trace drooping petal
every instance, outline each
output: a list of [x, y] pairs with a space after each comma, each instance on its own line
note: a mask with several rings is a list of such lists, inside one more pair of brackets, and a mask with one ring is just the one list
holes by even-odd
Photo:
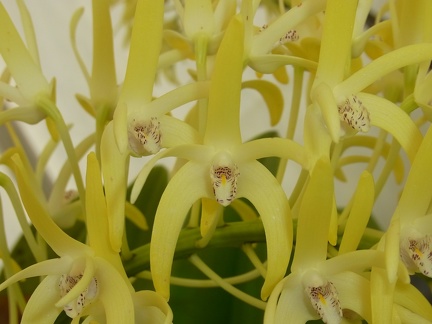
[[74, 239], [61, 230], [54, 222], [34, 192], [35, 188], [33, 188], [29, 180], [32, 176], [24, 166], [19, 156], [15, 155], [12, 159], [16, 166], [17, 170], [16, 174], [18, 185], [23, 203], [33, 224], [44, 239], [54, 251], [57, 255], [62, 256], [66, 255], [73, 256], [77, 256], [89, 250], [89, 247]]
[[358, 274], [350, 271], [345, 272], [342, 272], [330, 277], [331, 282], [337, 287], [338, 294], [341, 306], [344, 311], [348, 309], [359, 315], [369, 323], [371, 323], [370, 289], [370, 281]]
[[72, 264], [72, 259], [66, 258], [58, 258], [56, 259], [51, 259], [40, 262], [30, 266], [22, 270], [6, 280], [0, 284], [0, 291], [4, 289], [10, 285], [14, 283], [27, 278], [40, 276], [47, 275], [57, 276], [58, 279], [61, 274], [68, 272]]
[[163, 323], [165, 324], [172, 323], [173, 317], [172, 311], [164, 298], [163, 298], [158, 294], [153, 291], [146, 290], [136, 292], [133, 296], [135, 311], [135, 323], [150, 323], [154, 324]]
[[300, 274], [294, 274], [296, 275], [291, 275], [284, 279], [283, 289], [280, 295], [274, 316], [274, 322], [266, 321], [265, 323], [271, 324], [275, 323], [276, 324], [290, 323], [297, 324], [303, 324], [310, 320], [319, 318], [312, 306], [306, 298], [303, 287], [300, 281]]
[[419, 315], [423, 317], [429, 321], [432, 321], [432, 308], [430, 303], [427, 299], [414, 285], [397, 282], [394, 293], [394, 301], [395, 303], [404, 307], [414, 313]]
[[129, 286], [121, 275], [109, 262], [102, 258], [96, 257], [95, 262], [97, 269], [95, 275], [98, 280], [98, 287], [99, 291], [98, 298], [103, 303], [105, 311], [107, 323], [112, 324], [120, 323], [131, 324], [135, 323], [134, 306], [131, 293]]
[[54, 306], [60, 295], [58, 290], [59, 276], [57, 275], [48, 275], [38, 286], [33, 293], [25, 308], [21, 322], [24, 324], [29, 323], [41, 324], [54, 323], [56, 319], [63, 309]]
[[238, 197], [245, 197], [252, 203], [257, 210], [263, 222], [267, 244], [267, 258], [268, 262], [267, 273], [264, 284], [261, 291], [261, 298], [266, 299], [270, 294], [275, 285], [282, 279], [287, 269], [292, 247], [293, 233], [291, 213], [286, 196], [281, 186], [270, 172], [263, 165], [256, 161], [247, 162], [239, 165], [240, 176], [238, 184]]
[[296, 248], [291, 271], [295, 271], [313, 266], [318, 262], [326, 260], [328, 236], [332, 210], [333, 198], [333, 182], [330, 165], [329, 161], [323, 158], [318, 160], [313, 170], [301, 203], [297, 225]]
[[169, 280], [174, 253], [178, 236], [188, 212], [193, 203], [198, 199], [203, 197], [212, 198], [211, 186], [208, 175], [209, 166], [196, 163], [197, 162], [188, 162], [173, 177], [168, 184], [162, 196], [156, 213], [154, 222], [150, 248], [150, 260], [152, 275], [154, 286], [157, 292], [167, 299], [169, 298]]
[[357, 96], [363, 103], [370, 115], [370, 120], [371, 124], [387, 131], [395, 137], [407, 153], [410, 160], [412, 162], [422, 139], [422, 135], [414, 123], [406, 113], [401, 110], [398, 106], [383, 98], [373, 95], [365, 93], [358, 93]]

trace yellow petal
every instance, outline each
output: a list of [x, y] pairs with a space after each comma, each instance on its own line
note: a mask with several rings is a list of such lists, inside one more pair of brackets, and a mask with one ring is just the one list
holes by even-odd
[[389, 281], [385, 270], [377, 267], [373, 267], [371, 273], [371, 294], [372, 316], [372, 323], [392, 323], [393, 308], [393, 304], [394, 282], [392, 285]]
[[161, 294], [164, 298], [168, 299], [170, 294], [169, 290], [170, 284], [169, 280], [173, 258], [177, 240], [185, 219], [190, 208], [196, 200], [203, 197], [212, 198], [213, 196], [210, 183], [208, 174], [209, 170], [209, 166], [200, 164], [193, 162], [187, 162], [174, 176], [168, 184], [162, 196], [156, 213], [154, 222], [150, 248], [150, 260], [153, 282], [156, 291]]
[[40, 68], [34, 60], [27, 49], [17, 31], [7, 12], [2, 4], [0, 4], [0, 52], [18, 87], [27, 100], [34, 101], [38, 95], [42, 95], [50, 96], [49, 85], [42, 73]]
[[134, 306], [131, 293], [132, 292], [128, 285], [125, 283], [124, 279], [112, 265], [103, 258], [98, 258], [95, 260], [97, 266], [96, 275], [98, 282], [99, 295], [97, 296], [104, 306], [106, 318], [106, 323], [112, 324], [119, 323], [131, 324], [135, 323], [135, 317]]
[[68, 255], [72, 256], [81, 254], [89, 249], [87, 246], [73, 239], [60, 229], [54, 222], [34, 192], [37, 189], [33, 187], [28, 179], [34, 177], [25, 168], [19, 156], [17, 155], [12, 157], [17, 169], [16, 175], [19, 189], [21, 194], [22, 201], [33, 224], [41, 235], [58, 256]]
[[55, 307], [53, 306], [59, 297], [59, 291], [58, 289], [59, 275], [49, 275], [40, 283], [33, 293], [25, 308], [21, 322], [22, 323], [32, 323], [39, 324], [54, 323], [56, 319], [63, 309]]
[[124, 83], [120, 95], [119, 102], [126, 103], [130, 112], [141, 108], [143, 104], [150, 102], [152, 99], [153, 86], [158, 64], [157, 64], [161, 49], [164, 5], [163, 1], [138, 0], [136, 7], [127, 67]]
[[422, 135], [414, 123], [406, 113], [401, 110], [398, 106], [387, 100], [378, 96], [365, 93], [358, 93], [357, 95], [369, 112], [370, 116], [371, 124], [385, 130], [395, 137], [406, 152], [411, 162], [414, 160], [415, 155], [422, 140]]
[[430, 171], [430, 167], [432, 164], [432, 129], [429, 128], [417, 152], [407, 179], [407, 181], [400, 199], [397, 209], [402, 221], [407, 221], [415, 219], [413, 218], [424, 216], [429, 206], [432, 195], [432, 175]]
[[365, 170], [360, 177], [356, 190], [354, 194], [353, 203], [347, 223], [345, 227], [344, 233], [339, 250], [339, 255], [347, 252], [356, 250], [366, 227], [371, 214], [375, 196], [374, 184], [372, 175]]
[[282, 94], [279, 87], [278, 88], [275, 84], [265, 80], [251, 80], [242, 82], [242, 88], [245, 89], [249, 88], [258, 91], [262, 96], [266, 103], [270, 116], [271, 126], [276, 125], [280, 120], [283, 110], [284, 102]]
[[267, 258], [268, 262], [267, 273], [264, 284], [261, 291], [261, 297], [263, 300], [267, 299], [275, 285], [282, 279], [287, 269], [292, 247], [293, 231], [292, 224], [291, 211], [285, 194], [280, 185], [270, 172], [261, 164], [255, 160], [247, 163], [242, 163], [239, 167], [240, 176], [238, 182], [238, 189], [237, 196], [247, 198], [254, 206], [257, 210], [263, 222], [266, 237], [267, 247]]
[[313, 170], [301, 202], [297, 226], [296, 243], [296, 249], [291, 269], [295, 271], [313, 266], [317, 263], [325, 260], [327, 255], [327, 247], [329, 228], [333, 202], [333, 180], [329, 161], [323, 158], [318, 160]]
[[[95, 106], [108, 103], [114, 106], [117, 98], [117, 86], [114, 57], [113, 44], [113, 37], [110, 12], [109, 9], [109, 0], [92, 0], [93, 34], [93, 55], [92, 74], [89, 86], [92, 100]], [[113, 110], [115, 107], [111, 107]]]
[[111, 122], [106, 128], [102, 136], [101, 149], [101, 160], [105, 189], [106, 200], [107, 204], [110, 238], [111, 245], [113, 250], [119, 252], [121, 247], [124, 228], [124, 220], [125, 204], [127, 181], [127, 175], [129, 164], [129, 156], [127, 152], [120, 152], [114, 143], [115, 141], [112, 124]]
[[[224, 148], [228, 145], [240, 144], [241, 140], [239, 117], [241, 84], [243, 68], [243, 54], [244, 32], [243, 24], [239, 17], [234, 17], [230, 23], [218, 51], [211, 79], [211, 85], [209, 95], [207, 121], [204, 139], [204, 143], [214, 145], [220, 148]], [[226, 82], [228, 77], [231, 82]]]

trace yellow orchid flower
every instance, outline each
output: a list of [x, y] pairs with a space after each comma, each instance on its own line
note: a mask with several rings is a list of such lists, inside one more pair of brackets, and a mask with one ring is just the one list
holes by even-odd
[[90, 99], [78, 93], [76, 97], [83, 108], [96, 119], [96, 151], [99, 157], [99, 152], [102, 133], [105, 126], [108, 121], [112, 120], [114, 110], [117, 104], [118, 96], [118, 91], [115, 67], [114, 54], [113, 35], [109, 3], [109, 1], [92, 1], [93, 27], [93, 61], [91, 75], [87, 69], [79, 53], [76, 42], [76, 30], [80, 19], [84, 11], [81, 7], [74, 15], [71, 22], [71, 43], [77, 60], [88, 84], [90, 95]]
[[[145, 165], [134, 184], [131, 200], [135, 200], [149, 172], [156, 161], [163, 156], [176, 156], [190, 160], [171, 179], [162, 197], [155, 217], [150, 252], [151, 267], [155, 289], [165, 297], [169, 298], [169, 278], [176, 241], [188, 211], [194, 202], [201, 198], [209, 198], [216, 201], [223, 206], [228, 206], [235, 198], [246, 197], [256, 207], [264, 223], [268, 248], [268, 270], [261, 296], [267, 298], [274, 284], [282, 278], [288, 263], [292, 242], [292, 227], [289, 206], [284, 192], [273, 176], [256, 159], [267, 156], [280, 156], [296, 161], [305, 168], [309, 167], [308, 155], [301, 147], [288, 140], [274, 138], [258, 140], [242, 144], [239, 126], [239, 115], [243, 54], [243, 25], [240, 18], [236, 16], [231, 22], [221, 43], [216, 59], [211, 81], [207, 119], [203, 145], [180, 145], [161, 152]], [[220, 212], [201, 219], [201, 234], [208, 239], [218, 222]]]
[[137, 5], [126, 74], [115, 111], [113, 120], [106, 127], [101, 140], [101, 157], [110, 219], [111, 244], [115, 250], [120, 251], [124, 227], [124, 215], [127, 178], [130, 156], [141, 156], [156, 153], [164, 147], [170, 147], [186, 143], [197, 143], [200, 139], [196, 130], [184, 122], [167, 115], [169, 111], [190, 101], [205, 97], [208, 93], [208, 83], [199, 83], [187, 85], [174, 90], [154, 100], [152, 94], [161, 46], [161, 41], [164, 5], [162, 1], [139, 0]]
[[84, 198], [84, 189], [83, 182], [78, 165], [78, 160], [75, 153], [68, 129], [60, 112], [55, 103], [55, 82], [49, 83], [43, 75], [39, 64], [35, 37], [31, 20], [23, 1], [18, 1], [25, 23], [26, 36], [30, 45], [27, 48], [16, 29], [3, 5], [0, 2], [0, 52], [17, 86], [13, 87], [0, 81], [0, 96], [13, 102], [20, 107], [5, 110], [0, 112], [0, 124], [13, 120], [23, 121], [32, 124], [40, 122], [43, 118], [47, 120], [48, 129], [54, 138], [60, 136], [69, 159], [80, 196]]
[[330, 164], [326, 157], [317, 161], [313, 170], [305, 191], [300, 208], [297, 226], [296, 247], [291, 267], [291, 273], [276, 286], [271, 295], [265, 312], [264, 323], [304, 323], [309, 320], [321, 318], [325, 323], [341, 323], [344, 316], [353, 312], [369, 322], [371, 318], [370, 299], [370, 282], [361, 274], [373, 264], [383, 266], [382, 252], [370, 250], [352, 251], [327, 259], [327, 243], [332, 211], [333, 197], [333, 182]]
[[[23, 202], [33, 224], [44, 239], [59, 257], [37, 263], [15, 274], [0, 285], [1, 290], [18, 281], [28, 277], [41, 276], [46, 276], [33, 293], [23, 313], [22, 323], [53, 323], [63, 309], [68, 316], [77, 320], [83, 316], [89, 316], [108, 323], [135, 323], [135, 305], [158, 306], [162, 305], [162, 299], [155, 293], [135, 293], [124, 271], [119, 254], [110, 248], [106, 204], [97, 160], [94, 154], [90, 154], [87, 161], [86, 218], [88, 245], [78, 242], [63, 232], [51, 219], [35, 194], [28, 178], [32, 176], [26, 169], [18, 156], [12, 157], [17, 169], [17, 179]], [[165, 312], [164, 321], [156, 321], [162, 323], [171, 322], [170, 308], [164, 305], [161, 309], [152, 307], [146, 308], [148, 312]], [[137, 309], [137, 316], [141, 317], [141, 310]], [[147, 301], [140, 301], [143, 297]], [[161, 319], [159, 315], [155, 317]]]

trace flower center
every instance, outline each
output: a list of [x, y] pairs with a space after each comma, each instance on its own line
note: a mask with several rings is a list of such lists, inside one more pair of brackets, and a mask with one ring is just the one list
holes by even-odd
[[[79, 294], [77, 298], [73, 300], [64, 306], [64, 311], [70, 318], [74, 318], [80, 315], [85, 306], [89, 305], [96, 297], [98, 292], [98, 286], [97, 279], [93, 277], [88, 287], [86, 288]], [[60, 277], [59, 286], [61, 298], [68, 294], [73, 287], [80, 281], [83, 276], [82, 272], [81, 274], [75, 276], [67, 274], [64, 274]]]
[[237, 193], [237, 180], [240, 173], [239, 173], [237, 165], [232, 162], [229, 157], [224, 155], [219, 158], [217, 162], [212, 165], [210, 171], [210, 176], [212, 183], [213, 188], [213, 192], [217, 202], [224, 206], [228, 206], [235, 198]]
[[144, 155], [148, 153], [153, 154], [157, 153], [161, 148], [161, 139], [162, 135], [160, 131], [160, 123], [157, 117], [151, 117], [150, 119], [143, 121], [138, 121], [135, 119], [130, 123], [128, 131], [129, 139], [129, 144], [132, 151], [138, 155]]
[[423, 273], [425, 276], [432, 277], [432, 236], [428, 235], [422, 236], [411, 235], [401, 240], [400, 247], [400, 252], [402, 261], [409, 270]]
[[342, 308], [341, 308], [336, 288], [333, 283], [323, 278], [319, 274], [314, 272], [314, 273], [308, 275], [305, 284], [305, 291], [313, 307], [317, 312], [325, 324], [326, 323], [332, 324], [335, 323], [341, 323], [343, 315]]
[[343, 103], [338, 105], [338, 109], [341, 122], [342, 121], [349, 125], [352, 129], [363, 132], [369, 131], [370, 127], [370, 120], [369, 113], [366, 108], [358, 98], [354, 94], [346, 99]]

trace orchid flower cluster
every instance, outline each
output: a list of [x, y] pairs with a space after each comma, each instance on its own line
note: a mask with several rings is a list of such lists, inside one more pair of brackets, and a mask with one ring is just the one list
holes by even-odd
[[[9, 323], [222, 323], [305, 323], [313, 319], [328, 323], [430, 323], [432, 319], [430, 296], [432, 272], [432, 103], [432, 1], [389, 0], [376, 12], [373, 0], [182, 0], [92, 1], [93, 54], [89, 68], [79, 51], [77, 31], [83, 9], [71, 14], [70, 31], [72, 47], [87, 84], [88, 93], [77, 93], [75, 99], [94, 121], [95, 128], [79, 144], [71, 137], [70, 128], [56, 100], [56, 80], [44, 76], [31, 15], [23, 0], [16, 0], [25, 33], [21, 34], [0, 2], [0, 53], [6, 67], [0, 79], [0, 125], [12, 138], [13, 146], [0, 153], [0, 162], [11, 171], [0, 175], [1, 199], [10, 199], [16, 215], [0, 214], [0, 256], [3, 266], [0, 288], [7, 303]], [[33, 166], [15, 127], [45, 123], [51, 138]], [[124, 6], [123, 25], [129, 50], [125, 76], [117, 76], [112, 19], [112, 5]], [[62, 146], [68, 157], [49, 191], [42, 190], [48, 162], [57, 146]], [[5, 218], [16, 216], [22, 228], [21, 245], [9, 250], [5, 238]], [[386, 211], [391, 217], [388, 225], [377, 227], [377, 202], [382, 192], [391, 188], [397, 204], [386, 204]], [[267, 113], [259, 124], [271, 132], [258, 133], [244, 116], [253, 117], [256, 105]], [[164, 77], [172, 89], [161, 94], [155, 90]], [[174, 163], [171, 168], [161, 167], [159, 162], [169, 156]], [[138, 174], [130, 172], [130, 163], [141, 163]], [[275, 125], [284, 125], [282, 133], [273, 131]], [[72, 178], [76, 191], [66, 190]]]

